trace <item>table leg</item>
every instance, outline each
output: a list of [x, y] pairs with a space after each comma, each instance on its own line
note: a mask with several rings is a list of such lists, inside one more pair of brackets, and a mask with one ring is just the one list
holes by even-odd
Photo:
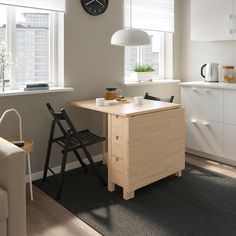
[[178, 177], [181, 177], [182, 175], [182, 171], [180, 171], [176, 173], [177, 178]]
[[109, 192], [113, 192], [115, 189], [115, 184], [109, 181], [109, 178], [108, 180], [108, 190]]
[[107, 160], [108, 156], [107, 152], [108, 142], [107, 125], [108, 125], [107, 118], [107, 114], [105, 113], [103, 113], [103, 137], [107, 138], [106, 139], [103, 143], [103, 163], [104, 165], [107, 164]]
[[126, 201], [127, 200], [134, 198], [134, 191], [128, 191], [125, 189], [123, 189], [123, 197]]
[[30, 198], [32, 202], [33, 200], [33, 193], [32, 182], [31, 169], [30, 154], [27, 154], [28, 169], [29, 174], [29, 178], [30, 192]]
[[[112, 116], [110, 113], [107, 117], [106, 115], [107, 119], [106, 118], [107, 122], [107, 141], [108, 153], [107, 158], [108, 156], [107, 160], [108, 176], [108, 191], [113, 192], [115, 189], [115, 185], [112, 181], [112, 158], [111, 147], [112, 131], [111, 133], [112, 127], [111, 128], [112, 122]], [[105, 119], [105, 116], [104, 117]]]

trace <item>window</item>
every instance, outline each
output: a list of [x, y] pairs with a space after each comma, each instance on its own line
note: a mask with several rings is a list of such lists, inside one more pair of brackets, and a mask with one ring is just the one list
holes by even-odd
[[133, 80], [138, 80], [132, 76], [136, 65], [142, 65], [146, 64], [151, 65], [154, 71], [151, 79], [160, 79], [169, 77], [172, 75], [172, 71], [170, 71], [172, 67], [172, 35], [174, 31], [174, 0], [149, 0], [145, 1], [141, 0], [125, 0], [125, 27], [129, 28], [135, 28], [143, 30], [147, 32], [151, 39], [151, 45], [136, 47], [125, 47], [125, 83], [129, 83]]
[[6, 6], [0, 5], [0, 42], [6, 42], [6, 23], [7, 19], [6, 14]]
[[126, 47], [125, 50], [125, 71], [127, 76], [134, 71], [135, 66], [138, 64], [147, 64], [151, 65], [154, 70], [156, 76], [161, 76], [163, 72], [161, 66], [162, 59], [163, 55], [161, 51], [161, 46], [163, 42], [164, 36], [164, 34], [160, 32], [152, 31], [146, 31], [149, 35], [151, 39], [151, 45], [136, 47]]
[[21, 1], [19, 0], [0, 0], [0, 42], [5, 40], [9, 52], [13, 61], [15, 62], [15, 66], [13, 66], [9, 75], [10, 84], [12, 88], [18, 88], [28, 83], [48, 83], [52, 86], [63, 86], [63, 74], [61, 69], [64, 65], [62, 56], [64, 48], [63, 45], [63, 24], [65, 5], [65, 0], [51, 1], [49, 4], [47, 0], [38, 1], [34, 0]]
[[[15, 26], [16, 34], [16, 56], [17, 60], [16, 73], [16, 83], [20, 84], [36, 82], [44, 82], [46, 83], [54, 81], [50, 77], [49, 68], [50, 70], [50, 57], [53, 55], [50, 55], [51, 50], [50, 45], [50, 18], [52, 18], [52, 13], [49, 11], [33, 9], [17, 7], [15, 10], [16, 14], [16, 28]], [[41, 62], [37, 61], [41, 58]]]

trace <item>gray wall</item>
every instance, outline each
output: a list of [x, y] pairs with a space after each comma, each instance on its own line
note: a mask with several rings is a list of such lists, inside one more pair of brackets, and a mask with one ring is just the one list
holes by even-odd
[[[24, 137], [28, 137], [33, 139], [35, 144], [32, 156], [32, 171], [35, 172], [42, 170], [46, 151], [51, 119], [45, 106], [45, 102], [50, 102], [57, 109], [62, 106], [66, 107], [72, 119], [78, 128], [90, 128], [91, 130], [101, 134], [102, 117], [99, 113], [73, 108], [69, 104], [70, 101], [88, 99], [102, 96], [106, 87], [119, 87], [123, 80], [123, 65], [124, 53], [123, 48], [110, 46], [110, 39], [113, 32], [122, 27], [123, 23], [123, 0], [110, 0], [108, 9], [103, 15], [96, 17], [88, 15], [82, 8], [79, 0], [69, 0], [67, 3], [67, 11], [65, 17], [65, 85], [70, 86], [74, 88], [74, 92], [66, 92], [54, 94], [30, 95], [7, 97], [0, 97], [0, 115], [5, 110], [14, 107], [21, 113], [23, 120], [23, 127]], [[141, 95], [148, 91], [163, 96], [175, 95], [177, 102], [179, 99], [179, 90], [177, 84], [164, 85], [127, 87], [123, 87], [123, 90], [127, 96], [136, 95]], [[16, 123], [13, 117], [9, 117], [0, 128], [0, 136], [14, 136], [17, 131]], [[58, 165], [61, 155], [58, 149], [54, 149], [52, 166]], [[91, 149], [93, 155], [101, 154], [101, 145], [98, 145]], [[175, 37], [175, 44], [179, 45], [180, 35], [178, 32]], [[179, 61], [178, 51], [179, 47], [175, 56], [175, 60]], [[176, 76], [178, 78], [178, 68], [174, 68]], [[69, 159], [74, 160], [74, 156]]]
[[216, 62], [220, 64], [219, 69], [223, 65], [232, 65], [236, 66], [236, 41], [207, 42], [200, 42], [190, 41], [190, 0], [180, 0], [183, 1], [183, 8], [182, 31], [182, 43], [181, 47], [182, 51], [181, 62], [181, 72], [180, 74], [183, 81], [193, 81], [204, 80], [200, 75], [200, 69], [202, 65], [208, 62]]

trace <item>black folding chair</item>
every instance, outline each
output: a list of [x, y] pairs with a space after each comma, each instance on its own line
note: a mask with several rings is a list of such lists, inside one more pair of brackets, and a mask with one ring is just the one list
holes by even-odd
[[[87, 165], [83, 161], [81, 157], [78, 152], [78, 148], [82, 150], [86, 156], [94, 172], [102, 184], [103, 186], [107, 186], [105, 181], [97, 169], [95, 164], [88, 150], [87, 151], [87, 146], [89, 146], [103, 141], [106, 139], [103, 137], [101, 137], [89, 131], [88, 129], [80, 131], [76, 130], [72, 122], [66, 112], [63, 108], [59, 112], [55, 112], [49, 103], [45, 104], [53, 117], [49, 138], [44, 170], [43, 178], [43, 182], [46, 181], [47, 175], [48, 170], [55, 175], [55, 174], [49, 166], [51, 150], [54, 143], [58, 144], [62, 149], [62, 154], [63, 154], [58, 186], [57, 199], [60, 199], [63, 184], [63, 180], [67, 158], [68, 153], [72, 151], [75, 155], [86, 173], [88, 170]], [[62, 133], [62, 136], [54, 137], [54, 132], [57, 125]], [[63, 125], [65, 123], [68, 127], [66, 130]]]
[[172, 103], [174, 99], [174, 96], [169, 97], [171, 98], [166, 98], [162, 99], [164, 98], [160, 98], [153, 96], [149, 95], [149, 94], [147, 91], [144, 97], [144, 99], [152, 100], [159, 101], [167, 102]]

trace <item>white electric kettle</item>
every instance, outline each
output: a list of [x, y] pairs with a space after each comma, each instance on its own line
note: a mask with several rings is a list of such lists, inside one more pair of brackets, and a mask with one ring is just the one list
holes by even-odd
[[[205, 82], [219, 82], [218, 77], [219, 77], [218, 66], [220, 64], [216, 63], [207, 63], [209, 64], [204, 64], [201, 68], [201, 75], [204, 79], [205, 77]], [[203, 72], [205, 67], [206, 67], [205, 74], [204, 76]]]

